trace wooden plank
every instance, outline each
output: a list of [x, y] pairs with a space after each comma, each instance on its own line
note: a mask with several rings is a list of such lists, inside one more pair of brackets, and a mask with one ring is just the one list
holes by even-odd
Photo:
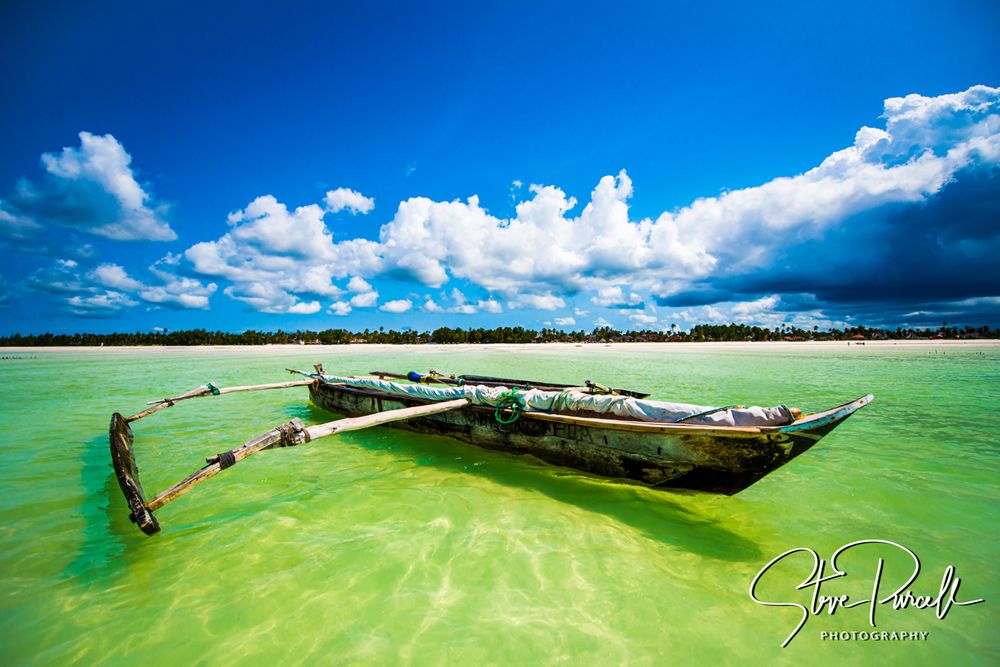
[[696, 433], [715, 436], [726, 436], [757, 435], [770, 432], [777, 432], [782, 427], [759, 427], [711, 426], [702, 424], [650, 422], [573, 416], [525, 411], [520, 418], [538, 419], [546, 421], [553, 421], [589, 427], [598, 427], [619, 430], [638, 432], [657, 432]]

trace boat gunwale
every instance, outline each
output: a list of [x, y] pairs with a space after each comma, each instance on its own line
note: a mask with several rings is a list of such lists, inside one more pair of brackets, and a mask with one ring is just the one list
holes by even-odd
[[[718, 426], [688, 423], [649, 422], [637, 420], [602, 418], [555, 414], [541, 411], [523, 411], [520, 418], [574, 424], [585, 427], [607, 428], [613, 430], [653, 433], [700, 434], [712, 436], [749, 437], [779, 433], [800, 433], [837, 424], [871, 401], [874, 395], [868, 394], [830, 409], [810, 414], [790, 424], [779, 426]], [[401, 395], [365, 387], [356, 387], [340, 382], [327, 382], [317, 377], [317, 384], [375, 398], [418, 403], [434, 403], [431, 399], [407, 394]], [[458, 411], [466, 410], [493, 411], [494, 407], [472, 404]]]

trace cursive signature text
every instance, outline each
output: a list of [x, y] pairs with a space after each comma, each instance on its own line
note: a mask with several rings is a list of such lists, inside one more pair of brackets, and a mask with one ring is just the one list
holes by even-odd
[[[827, 562], [812, 549], [804, 547], [791, 549], [775, 557], [760, 570], [750, 584], [749, 594], [752, 601], [765, 606], [798, 608], [801, 612], [801, 618], [781, 646], [786, 647], [805, 625], [811, 615], [826, 613], [832, 616], [839, 608], [848, 609], [864, 605], [868, 606], [868, 621], [871, 627], [876, 627], [876, 610], [881, 605], [891, 604], [892, 609], [898, 610], [910, 607], [918, 609], [933, 609], [938, 619], [944, 619], [953, 606], [966, 606], [983, 603], [983, 598], [961, 602], [956, 598], [962, 580], [955, 576], [955, 568], [951, 564], [945, 568], [937, 595], [915, 595], [910, 588], [921, 572], [921, 563], [916, 554], [908, 548], [890, 541], [873, 539], [852, 542], [837, 549], [829, 560], [830, 574], [826, 573]], [[870, 544], [888, 545], [909, 554], [913, 561], [913, 567], [907, 579], [888, 594], [882, 593], [884, 558], [878, 558], [873, 577], [870, 598], [851, 600], [849, 595], [825, 595], [820, 592], [823, 583], [848, 575], [847, 571], [837, 567], [838, 558], [846, 551]], [[762, 600], [757, 596], [757, 588], [763, 577], [778, 563], [787, 557], [800, 552], [811, 554], [813, 563], [811, 573], [797, 586], [796, 590], [812, 589], [809, 606], [793, 602]]]

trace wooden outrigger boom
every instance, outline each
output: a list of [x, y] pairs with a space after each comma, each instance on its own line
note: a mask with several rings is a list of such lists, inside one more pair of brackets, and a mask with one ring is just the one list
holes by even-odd
[[147, 502], [141, 485], [133, 447], [134, 437], [129, 423], [186, 399], [245, 391], [252, 391], [312, 385], [313, 379], [291, 382], [241, 387], [214, 388], [210, 383], [181, 395], [152, 402], [155, 406], [128, 418], [117, 412], [112, 415], [109, 431], [109, 438], [112, 464], [122, 492], [130, 509], [130, 518], [147, 535], [155, 534], [160, 528], [154, 512], [198, 485], [257, 452], [274, 447], [294, 446], [340, 433], [362, 429], [411, 418], [437, 414], [467, 406], [468, 399], [461, 399], [346, 418], [307, 427], [297, 418], [270, 430], [236, 448], [206, 458], [206, 465], [191, 475], [171, 486]]

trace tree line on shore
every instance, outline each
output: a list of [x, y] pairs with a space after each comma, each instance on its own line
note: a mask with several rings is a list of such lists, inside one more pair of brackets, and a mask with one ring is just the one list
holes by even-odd
[[563, 342], [572, 343], [648, 342], [773, 341], [827, 341], [869, 339], [899, 340], [941, 338], [1000, 338], [1000, 329], [983, 326], [976, 328], [943, 325], [934, 329], [899, 328], [889, 329], [860, 326], [841, 329], [806, 329], [785, 325], [771, 328], [732, 323], [724, 325], [697, 325], [689, 331], [683, 331], [673, 324], [669, 330], [635, 330], [621, 331], [606, 326], [587, 331], [568, 331], [552, 328], [535, 330], [522, 327], [472, 328], [467, 329], [443, 327], [431, 331], [368, 329], [357, 333], [342, 329], [282, 331], [262, 331], [250, 330], [237, 333], [202, 329], [102, 334], [81, 333], [65, 334], [18, 334], [0, 337], [0, 346], [155, 346], [313, 344], [482, 344]]

